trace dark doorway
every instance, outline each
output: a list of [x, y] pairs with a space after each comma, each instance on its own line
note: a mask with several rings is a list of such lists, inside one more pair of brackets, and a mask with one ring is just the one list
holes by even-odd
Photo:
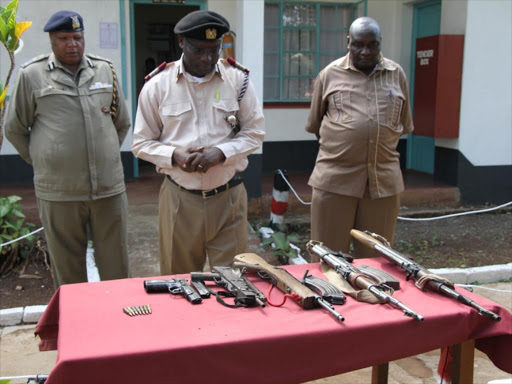
[[[179, 47], [177, 39], [173, 31], [176, 24], [179, 20], [189, 13], [200, 9], [199, 5], [154, 4], [133, 4], [134, 37], [132, 49], [135, 56], [133, 61], [134, 65], [135, 81], [131, 84], [135, 84], [135, 93], [133, 102], [136, 106], [139, 94], [144, 84], [144, 77], [157, 66], [164, 62], [170, 62], [178, 60], [181, 56], [182, 51]], [[139, 159], [136, 159], [137, 164], [134, 164], [136, 178], [140, 174], [146, 175], [156, 173], [154, 165]]]
[[201, 9], [199, 6], [169, 5], [162, 4], [134, 4], [135, 48], [134, 46], [135, 56], [136, 90], [138, 95], [144, 83], [144, 76], [164, 61], [169, 62], [175, 61], [179, 59], [182, 52], [178, 45], [177, 38], [173, 32], [175, 24], [183, 17], [190, 12]]

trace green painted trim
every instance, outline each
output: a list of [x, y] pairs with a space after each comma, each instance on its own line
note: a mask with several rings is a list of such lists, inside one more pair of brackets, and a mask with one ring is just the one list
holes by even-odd
[[[120, 38], [121, 60], [121, 85], [125, 99], [127, 96], [127, 70], [126, 39], [126, 35], [125, 4], [125, 0], [119, 0], [120, 24]], [[133, 160], [133, 172], [132, 177], [137, 178], [139, 177], [139, 173], [138, 160], [134, 155]], [[133, 114], [133, 107], [132, 109], [132, 127], [134, 126], [135, 114]]]
[[[434, 164], [435, 138], [430, 141], [426, 140], [427, 138], [416, 136], [412, 133], [407, 135], [407, 144], [406, 169], [413, 169], [432, 174], [434, 173]], [[409, 92], [411, 113], [414, 115], [414, 98], [415, 76], [415, 66], [416, 60], [415, 56], [417, 33], [416, 28], [419, 21], [419, 10], [429, 6], [442, 4], [442, 0], [428, 0], [414, 4], [411, 45]], [[423, 167], [418, 159], [416, 152], [419, 150], [420, 142], [423, 143], [431, 144], [432, 147], [430, 152], [426, 156], [429, 158], [424, 161], [431, 161], [433, 167]], [[424, 153], [428, 153], [427, 152], [423, 149]]]
[[283, 30], [282, 26], [283, 12], [283, 3], [280, 3], [279, 6], [279, 77], [278, 98], [279, 100], [283, 99], [282, 93], [283, 89], [283, 58], [282, 60], [283, 52]]

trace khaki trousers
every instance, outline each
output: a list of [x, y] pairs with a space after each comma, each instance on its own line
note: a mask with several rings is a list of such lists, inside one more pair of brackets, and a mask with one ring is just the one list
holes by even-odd
[[43, 224], [52, 266], [52, 270], [55, 288], [63, 284], [87, 282], [86, 253], [88, 237], [87, 232], [87, 225], [89, 225], [94, 246], [95, 258], [101, 280], [108, 280], [124, 278], [128, 277], [127, 226], [127, 209], [128, 205], [126, 193], [96, 200], [78, 201], [51, 201], [38, 199], [39, 214]]
[[[351, 240], [350, 229], [367, 230], [379, 234], [392, 243], [400, 204], [399, 195], [376, 199], [370, 199], [367, 187], [363, 198], [358, 198], [336, 194], [313, 188], [311, 212], [311, 239], [322, 242], [333, 251], [349, 252]], [[358, 258], [375, 257], [375, 252], [354, 239], [352, 243], [354, 247], [354, 256]], [[317, 257], [312, 261], [318, 261]]]
[[207, 199], [182, 189], [165, 178], [160, 190], [159, 201], [159, 250], [161, 275], [168, 275], [202, 271], [208, 256], [210, 270], [213, 266], [230, 265], [235, 255], [245, 252], [247, 244], [247, 194], [243, 183]]

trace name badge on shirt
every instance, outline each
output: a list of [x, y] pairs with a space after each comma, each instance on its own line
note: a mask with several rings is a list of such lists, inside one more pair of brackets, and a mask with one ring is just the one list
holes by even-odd
[[55, 85], [50, 85], [46, 88], [49, 89], [64, 90], [64, 87], [59, 86]]
[[114, 85], [107, 83], [97, 82], [93, 84], [89, 87], [89, 90], [94, 90], [101, 89], [112, 88], [113, 86]]

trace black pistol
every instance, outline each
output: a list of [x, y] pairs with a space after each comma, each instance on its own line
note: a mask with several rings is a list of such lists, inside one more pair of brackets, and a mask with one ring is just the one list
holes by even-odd
[[174, 295], [178, 295], [179, 294], [186, 297], [188, 301], [194, 304], [200, 304], [202, 301], [201, 297], [197, 294], [195, 290], [189, 285], [187, 280], [183, 278], [174, 278], [167, 280], [144, 280], [144, 288], [147, 293], [170, 293]]

